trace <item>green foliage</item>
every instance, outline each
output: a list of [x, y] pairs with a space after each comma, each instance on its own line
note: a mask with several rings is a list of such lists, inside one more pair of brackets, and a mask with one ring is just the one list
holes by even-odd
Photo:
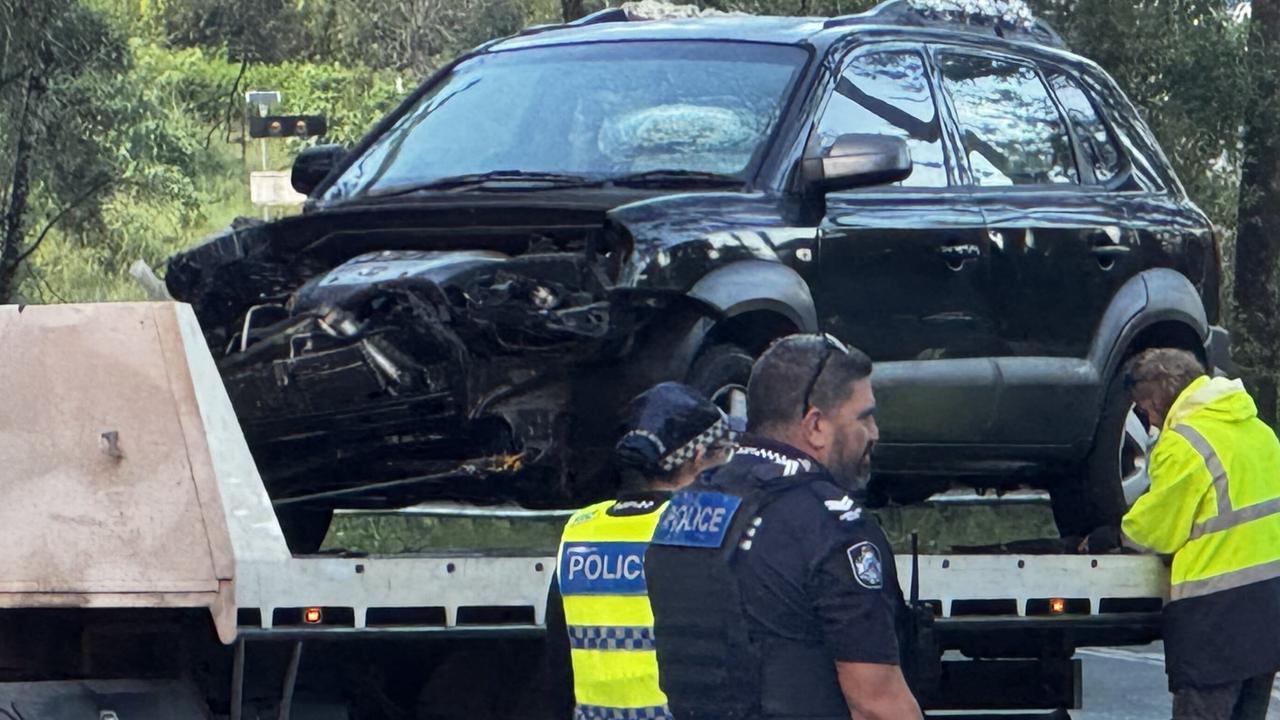
[[[332, 129], [325, 141], [352, 144], [401, 97], [404, 85], [396, 73], [335, 64], [289, 62], [272, 65], [243, 65], [226, 61], [224, 52], [193, 48], [172, 50], [140, 40], [131, 45], [129, 71], [108, 79], [99, 97], [84, 99], [99, 104], [101, 117], [113, 119], [104, 127], [78, 129], [88, 137], [99, 137], [122, 180], [97, 203], [95, 222], [55, 232], [34, 259], [33, 272], [26, 283], [27, 295], [35, 299], [89, 301], [139, 298], [142, 291], [128, 275], [128, 267], [139, 258], [157, 270], [166, 257], [230, 222], [235, 216], [256, 214], [247, 197], [247, 169], [239, 143], [243, 135], [243, 89], [281, 89], [284, 99], [281, 112], [327, 114]], [[273, 167], [285, 167], [304, 142], [271, 141]], [[66, 167], [60, 175], [73, 183], [85, 175]], [[256, 140], [247, 155], [257, 159]]]
[[229, 59], [257, 62], [276, 63], [305, 54], [308, 49], [308, 38], [299, 31], [303, 21], [303, 14], [298, 3], [293, 0], [156, 0], [148, 18], [158, 25], [170, 45], [176, 47], [225, 47]]
[[1073, 50], [1095, 61], [1114, 77], [1148, 121], [1191, 196], [1208, 212], [1216, 224], [1230, 232], [1234, 228], [1239, 181], [1240, 153], [1239, 132], [1250, 93], [1247, 68], [1244, 62], [1247, 26], [1234, 21], [1226, 5], [1219, 0], [1142, 0], [1120, 3], [1109, 0], [1034, 0], [1035, 9], [1061, 33]]
[[372, 4], [357, 0], [311, 0], [310, 13], [315, 20], [308, 28], [322, 57], [348, 61], [358, 59], [373, 66], [425, 72], [454, 56], [491, 38], [514, 33], [525, 24], [524, 12], [511, 0], [417, 0]]
[[6, 168], [0, 182], [5, 208], [0, 220], [0, 303], [12, 298], [26, 259], [47, 236], [55, 219], [64, 227], [86, 232], [100, 221], [97, 198], [108, 186], [129, 180], [120, 147], [113, 140], [130, 133], [128, 106], [116, 101], [120, 90], [117, 81], [128, 69], [127, 47], [123, 34], [96, 11], [74, 0], [51, 0], [42, 4], [0, 0], [0, 167]]
[[[460, 549], [497, 551], [519, 548], [525, 551], [556, 553], [565, 518], [472, 518], [372, 512], [340, 514], [335, 517], [324, 545], [327, 550], [339, 549], [377, 554], [456, 551]], [[1020, 540], [1058, 537], [1047, 503], [994, 503], [969, 505], [941, 504], [885, 508], [874, 512], [894, 548], [910, 548], [911, 533], [918, 533], [921, 553], [948, 552], [954, 547], [998, 545]]]

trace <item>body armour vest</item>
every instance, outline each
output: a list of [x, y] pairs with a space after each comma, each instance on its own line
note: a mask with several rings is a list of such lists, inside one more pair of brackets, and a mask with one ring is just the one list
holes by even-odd
[[773, 458], [766, 462], [736, 460], [700, 477], [693, 485], [675, 495], [664, 513], [647, 554], [650, 600], [654, 611], [658, 661], [662, 669], [661, 684], [674, 715], [681, 720], [753, 720], [771, 718], [848, 720], [849, 710], [838, 683], [833, 658], [820, 639], [804, 641], [761, 630], [747, 615], [765, 609], [753, 601], [753, 588], [745, 586], [736, 567], [771, 528], [770, 508], [812, 507], [818, 521], [835, 521], [825, 516], [839, 507], [844, 514], [861, 512], [816, 462], [812, 471], [787, 458]]

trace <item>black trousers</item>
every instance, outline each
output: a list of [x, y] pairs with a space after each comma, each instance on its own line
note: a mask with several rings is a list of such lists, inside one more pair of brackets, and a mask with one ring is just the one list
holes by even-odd
[[1276, 673], [1268, 673], [1239, 682], [1203, 687], [1186, 687], [1173, 692], [1173, 720], [1265, 720]]

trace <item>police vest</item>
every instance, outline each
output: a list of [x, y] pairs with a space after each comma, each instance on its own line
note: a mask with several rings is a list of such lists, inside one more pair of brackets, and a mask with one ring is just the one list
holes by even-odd
[[[1124, 517], [1123, 527], [1129, 538], [1158, 552], [1172, 555], [1170, 602], [1165, 609], [1164, 636], [1170, 682], [1175, 687], [1225, 684], [1280, 669], [1280, 444], [1272, 430], [1254, 416], [1252, 401], [1229, 383], [1201, 378], [1184, 392], [1170, 413], [1170, 421], [1151, 456], [1152, 489]], [[1183, 406], [1199, 398], [1199, 408], [1183, 413]]]
[[[732, 566], [737, 552], [750, 547], [761, 510], [787, 492], [808, 492], [813, 484], [827, 478], [820, 474], [790, 476], [784, 487], [761, 488], [745, 478], [735, 478], [732, 463], [716, 470], [716, 492], [685, 490], [675, 495], [664, 513], [647, 555], [651, 601], [655, 612], [659, 662], [663, 668], [662, 687], [678, 720], [748, 720], [780, 716], [817, 720], [848, 720], [848, 708], [836, 681], [833, 661], [822, 646], [813, 647], [781, 638], [770, 638], [758, 643], [751, 638], [740, 587]], [[765, 685], [764, 677], [787, 679]]]
[[607, 512], [618, 501], [608, 501], [587, 507], [571, 516], [563, 533], [558, 556], [558, 578], [570, 642], [576, 703], [575, 720], [670, 720], [671, 716], [658, 680], [658, 664], [654, 644], [653, 617], [646, 591], [645, 552], [665, 504], [650, 500], [654, 510], [639, 514], [611, 515]]

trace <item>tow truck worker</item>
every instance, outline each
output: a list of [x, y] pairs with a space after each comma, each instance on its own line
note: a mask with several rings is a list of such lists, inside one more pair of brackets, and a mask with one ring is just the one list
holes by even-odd
[[862, 509], [858, 499], [868, 477], [871, 450], [878, 437], [869, 357], [821, 335], [794, 335], [775, 342], [754, 365], [748, 388], [748, 432], [730, 462], [699, 477], [691, 486], [671, 497], [646, 557], [662, 685], [677, 720], [766, 720], [772, 718], [837, 720], [920, 720], [921, 712], [902, 675], [895, 624], [905, 611], [891, 550], [876, 520]]
[[[660, 384], [637, 397], [629, 404], [627, 430], [615, 447], [615, 458], [623, 475], [619, 498], [583, 508], [569, 519], [560, 544], [557, 574], [548, 608], [549, 662], [552, 678], [553, 711], [559, 718], [568, 716], [567, 688], [571, 685], [576, 704], [572, 716], [577, 720], [661, 720], [671, 718], [658, 678], [658, 669], [644, 567], [644, 552], [671, 493], [691, 482], [700, 471], [726, 461], [737, 437], [736, 422], [692, 388], [674, 382]], [[572, 680], [564, 676], [571, 668]]]
[[[1274, 432], [1257, 417], [1257, 408], [1239, 380], [1207, 377], [1196, 356], [1177, 349], [1150, 349], [1139, 354], [1127, 365], [1126, 378], [1133, 401], [1153, 426], [1163, 428], [1149, 460], [1150, 490], [1138, 499], [1122, 521], [1123, 541], [1172, 558], [1170, 600], [1164, 609], [1163, 636], [1175, 720], [1264, 720], [1275, 674], [1280, 668], [1280, 444]], [[1098, 543], [1097, 530], [1087, 541], [1096, 552], [1111, 543]]]

